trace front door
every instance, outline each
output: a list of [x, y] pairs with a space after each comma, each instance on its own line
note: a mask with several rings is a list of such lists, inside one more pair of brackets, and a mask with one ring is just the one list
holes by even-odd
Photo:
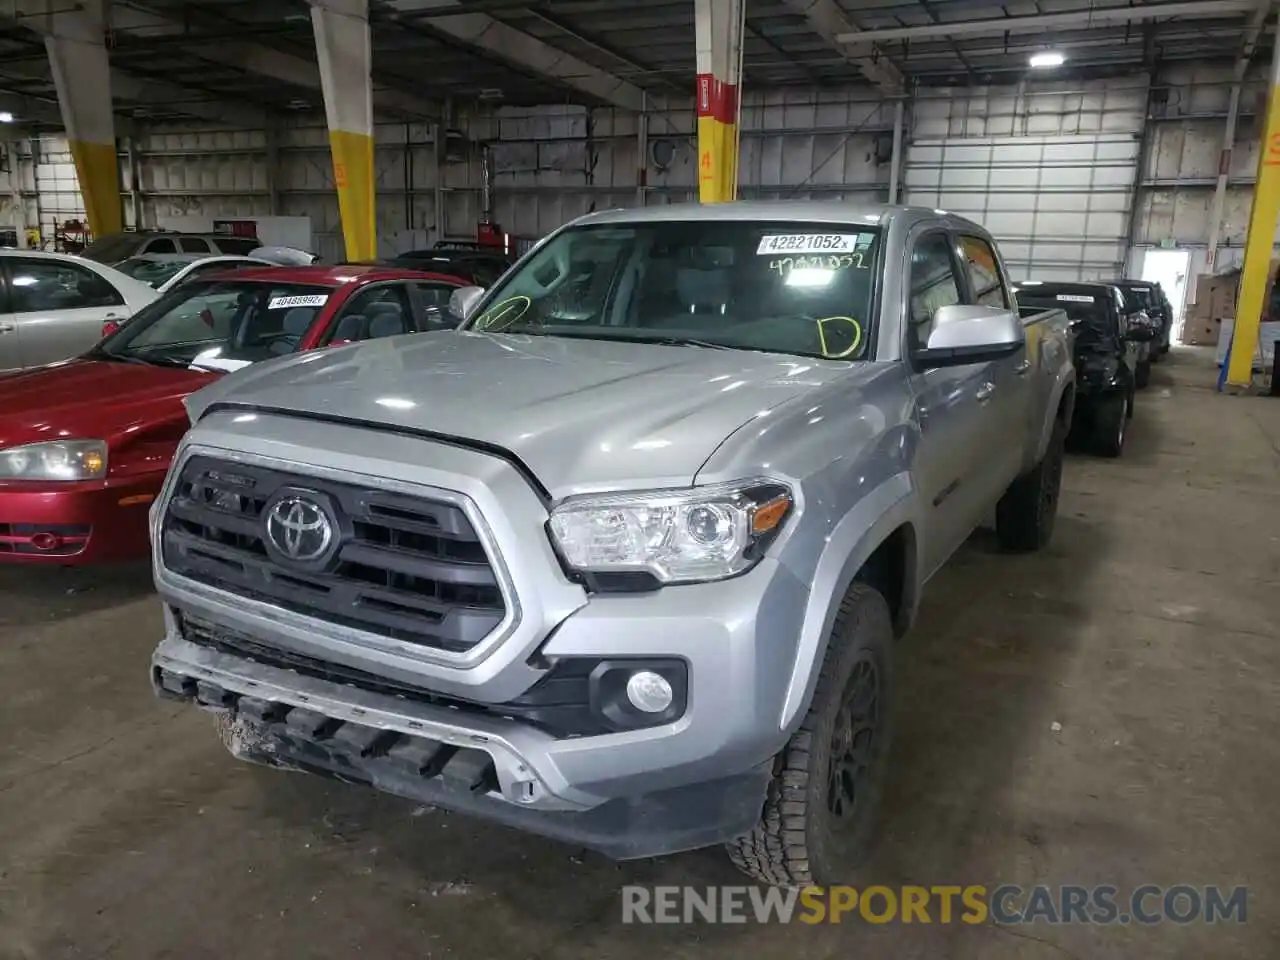
[[[922, 546], [924, 569], [928, 575], [940, 567], [982, 519], [983, 501], [976, 488], [989, 451], [984, 448], [988, 406], [992, 395], [994, 363], [979, 363], [962, 366], [915, 370], [912, 376], [916, 417], [921, 431], [915, 466], [923, 505], [929, 517]], [[908, 312], [908, 355], [927, 345], [938, 308], [963, 302], [963, 289], [949, 235], [940, 230], [923, 234], [914, 243], [911, 257]]]
[[77, 356], [94, 346], [101, 339], [104, 320], [123, 317], [128, 313], [123, 298], [113, 286], [95, 272], [71, 261], [58, 258], [6, 257], [13, 322], [21, 345], [21, 366], [38, 366]]

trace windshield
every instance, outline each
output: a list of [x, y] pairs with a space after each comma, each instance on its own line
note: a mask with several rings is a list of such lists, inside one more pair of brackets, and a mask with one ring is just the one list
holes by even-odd
[[105, 236], [88, 244], [82, 252], [82, 256], [95, 261], [110, 264], [118, 262], [126, 258], [137, 249], [141, 238], [135, 233], [118, 233]]
[[227, 279], [184, 284], [138, 313], [129, 323], [101, 343], [93, 355], [105, 359], [131, 360], [158, 364], [230, 369], [256, 361], [294, 352], [333, 292], [331, 288], [315, 285]]
[[724, 220], [583, 226], [567, 230], [551, 239], [486, 298], [484, 308], [467, 327], [479, 331], [682, 344], [764, 351], [833, 359], [857, 360], [867, 356], [881, 234], [876, 228], [827, 224]]
[[192, 262], [191, 260], [156, 260], [140, 257], [134, 257], [117, 264], [116, 268], [129, 276], [154, 288], [158, 288]]

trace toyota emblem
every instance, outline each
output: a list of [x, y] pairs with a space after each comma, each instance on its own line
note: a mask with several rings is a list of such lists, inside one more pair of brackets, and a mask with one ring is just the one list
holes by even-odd
[[316, 501], [300, 496], [287, 496], [275, 502], [268, 511], [266, 521], [266, 535], [270, 545], [284, 557], [300, 563], [315, 561], [327, 553], [334, 539], [334, 526], [326, 511]]

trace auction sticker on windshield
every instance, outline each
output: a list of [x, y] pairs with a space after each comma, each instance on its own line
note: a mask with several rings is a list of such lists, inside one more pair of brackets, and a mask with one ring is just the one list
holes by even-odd
[[271, 310], [300, 307], [319, 307], [324, 305], [328, 298], [328, 294], [319, 294], [315, 295], [300, 295], [276, 297], [272, 298], [267, 306]]
[[1084, 303], [1095, 303], [1095, 298], [1091, 296], [1083, 295], [1060, 294], [1056, 296], [1057, 301]]
[[831, 253], [836, 254], [853, 253], [858, 238], [856, 234], [794, 234], [790, 235], [767, 235], [761, 238], [756, 255], [769, 255], [781, 253]]

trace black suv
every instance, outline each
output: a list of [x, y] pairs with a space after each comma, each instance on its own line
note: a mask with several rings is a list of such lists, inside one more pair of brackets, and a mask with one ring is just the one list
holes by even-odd
[[479, 244], [470, 244], [459, 242], [445, 242], [428, 249], [412, 250], [397, 255], [389, 262], [400, 267], [450, 274], [477, 286], [489, 287], [515, 262], [516, 258], [499, 250]]
[[1135, 302], [1140, 309], [1145, 310], [1152, 319], [1160, 323], [1160, 335], [1151, 343], [1151, 360], [1157, 361], [1170, 350], [1173, 313], [1172, 306], [1159, 283], [1155, 282], [1125, 279], [1101, 281], [1117, 286], [1129, 301]]
[[1135, 389], [1141, 386], [1137, 372], [1145, 364], [1146, 344], [1157, 335], [1157, 327], [1129, 303], [1119, 289], [1108, 282], [1083, 282], [1025, 281], [1014, 286], [1019, 307], [1065, 310], [1071, 324], [1074, 363], [1077, 373], [1077, 395], [1071, 431], [1073, 440], [1085, 442], [1104, 456], [1116, 457], [1122, 454], [1127, 423], [1133, 414]]

